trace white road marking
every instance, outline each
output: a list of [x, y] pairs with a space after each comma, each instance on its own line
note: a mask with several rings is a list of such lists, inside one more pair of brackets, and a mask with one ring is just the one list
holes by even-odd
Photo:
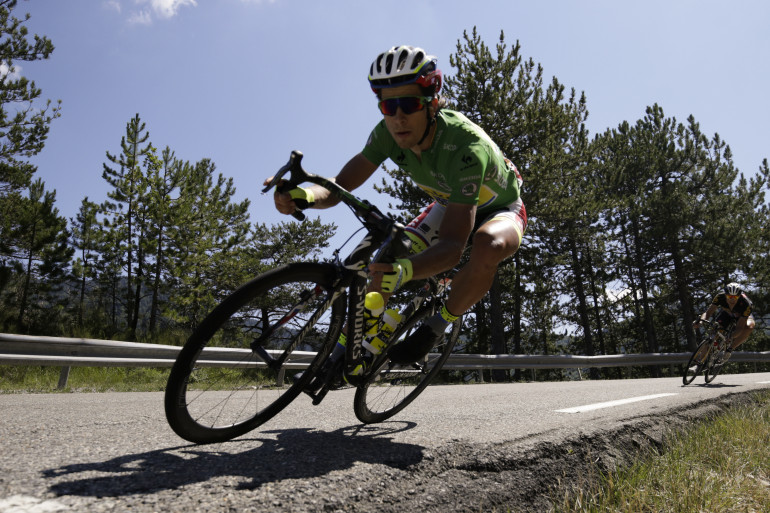
[[757, 384], [770, 384], [770, 381], [759, 381], [761, 382], [757, 382]]
[[69, 509], [67, 506], [52, 500], [44, 500], [33, 497], [20, 495], [15, 495], [4, 499], [0, 498], [0, 513], [49, 513], [60, 512]]
[[593, 404], [558, 410], [555, 412], [566, 413], [579, 413], [599, 409], [617, 406], [635, 402], [653, 399], [675, 395], [678, 395], [675, 393], [663, 393], [654, 395], [644, 396]]

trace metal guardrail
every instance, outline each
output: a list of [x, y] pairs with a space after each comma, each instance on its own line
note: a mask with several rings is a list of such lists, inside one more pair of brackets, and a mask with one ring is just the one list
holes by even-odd
[[[19, 365], [62, 366], [62, 376], [59, 383], [60, 387], [66, 386], [66, 375], [72, 366], [116, 367], [171, 367], [181, 349], [177, 346], [91, 339], [31, 336], [0, 333], [0, 364]], [[443, 368], [450, 370], [513, 369], [536, 369], [618, 367], [686, 364], [691, 352], [681, 353], [654, 353], [589, 356], [571, 355], [502, 355], [452, 354]], [[202, 351], [206, 358], [197, 362], [203, 366], [225, 366], [234, 364], [261, 366], [265, 364], [253, 357], [244, 362], [242, 356], [251, 354], [249, 350], [207, 347]], [[749, 352], [737, 351], [731, 358], [731, 362], [770, 362], [770, 352]], [[308, 365], [315, 353], [298, 351], [289, 359], [286, 369], [301, 369]]]

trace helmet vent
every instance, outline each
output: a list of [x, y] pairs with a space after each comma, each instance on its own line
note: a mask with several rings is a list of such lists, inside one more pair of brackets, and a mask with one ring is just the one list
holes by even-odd
[[422, 63], [425, 57], [425, 55], [423, 52], [419, 52], [419, 53], [415, 55], [414, 59], [412, 60], [411, 69], [414, 70], [418, 67], [418, 65]]
[[385, 69], [385, 73], [389, 74], [392, 70], [393, 62], [393, 56], [392, 54], [388, 54], [386, 58]]
[[397, 67], [397, 69], [399, 72], [403, 70], [405, 66], [407, 58], [409, 55], [409, 49], [405, 48], [399, 53]]

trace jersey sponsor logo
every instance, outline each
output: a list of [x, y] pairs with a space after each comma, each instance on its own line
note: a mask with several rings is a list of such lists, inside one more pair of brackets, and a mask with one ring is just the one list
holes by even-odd
[[396, 156], [395, 161], [400, 164], [401, 163], [402, 163], [406, 160], [406, 156], [404, 152], [403, 151], [398, 155]]
[[478, 181], [482, 178], [481, 177], [480, 175], [474, 175], [470, 176], [465, 176], [460, 178], [459, 180], [460, 182], [473, 181]]
[[459, 171], [465, 171], [474, 167], [478, 166], [479, 162], [474, 155], [470, 154], [466, 154], [461, 157], [461, 162], [465, 165]]
[[504, 190], [507, 190], [508, 186], [507, 177], [507, 173], [501, 173], [499, 168], [497, 164], [493, 164], [490, 169], [488, 174], [485, 175], [484, 181], [493, 181], [500, 187]]
[[447, 191], [451, 191], [451, 187], [448, 185], [448, 181], [445, 175], [439, 172], [434, 171], [430, 171], [431, 176], [435, 179], [437, 185], [443, 189]]
[[457, 149], [457, 145], [454, 144], [444, 143], [442, 149], [448, 151], [456, 151]]
[[461, 192], [464, 196], [473, 197], [475, 196], [476, 192], [478, 189], [478, 187], [476, 183], [467, 183], [462, 187]]

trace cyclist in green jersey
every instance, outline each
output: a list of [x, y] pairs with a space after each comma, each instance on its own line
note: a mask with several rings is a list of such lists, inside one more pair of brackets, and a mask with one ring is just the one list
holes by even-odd
[[[473, 232], [472, 245], [469, 261], [454, 277], [449, 297], [439, 313], [428, 319], [406, 340], [392, 349], [388, 356], [396, 363], [407, 363], [419, 360], [440, 340], [448, 326], [482, 298], [491, 286], [500, 262], [514, 254], [519, 248], [527, 223], [526, 211], [520, 196], [521, 175], [484, 131], [460, 113], [446, 109], [440, 95], [442, 76], [435, 57], [416, 47], [398, 46], [380, 54], [370, 66], [369, 83], [378, 98], [378, 106], [384, 117], [371, 133], [364, 149], [345, 164], [334, 180], [348, 191], [359, 188], [388, 157], [409, 175], [434, 201], [406, 228], [415, 254], [391, 263], [370, 264], [373, 289], [382, 291], [386, 297], [410, 280], [429, 277], [456, 266]], [[292, 214], [298, 207], [329, 208], [339, 202], [324, 188], [315, 185], [275, 195], [276, 209], [285, 214]]]

